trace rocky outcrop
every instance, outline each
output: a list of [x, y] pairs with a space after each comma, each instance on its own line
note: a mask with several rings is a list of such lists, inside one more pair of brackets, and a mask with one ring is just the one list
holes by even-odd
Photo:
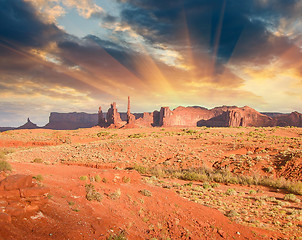
[[113, 128], [119, 128], [126, 124], [122, 121], [119, 113], [116, 107], [116, 103], [114, 102], [113, 102], [108, 110], [106, 118], [107, 121], [106, 122], [108, 127]]
[[215, 111], [212, 111], [205, 108], [199, 107], [178, 107], [172, 111], [167, 107], [163, 107], [162, 109], [161, 107], [160, 115], [159, 126], [197, 126], [198, 121], [203, 120], [207, 120], [215, 116]]
[[47, 195], [49, 192], [49, 188], [39, 186], [33, 182], [32, 176], [17, 174], [19, 175], [12, 175], [7, 177], [0, 182], [0, 223], [9, 223], [13, 217], [21, 217], [31, 215], [40, 210], [43, 205], [47, 203], [48, 200]]
[[246, 106], [244, 107], [231, 110], [229, 110], [225, 113], [226, 115], [226, 122], [227, 126], [232, 127], [240, 127], [238, 126], [247, 127], [252, 127], [250, 126], [258, 127], [262, 127], [271, 126], [272, 124], [272, 118], [269, 117], [260, 113], [253, 109]]
[[98, 116], [98, 126], [102, 126], [105, 127], [107, 125], [106, 122], [104, 115], [102, 111], [101, 106], [99, 107]]
[[273, 119], [273, 124], [276, 126], [291, 126], [302, 127], [302, 114], [295, 111], [289, 114], [285, 114], [277, 116]]
[[32, 123], [29, 118], [28, 118], [26, 123], [23, 125], [17, 128], [18, 129], [35, 129], [39, 128], [36, 124]]
[[79, 113], [75, 112], [71, 113], [60, 113], [52, 112], [50, 115], [49, 119], [49, 123], [44, 126], [43, 128], [49, 129], [60, 130], [74, 130], [80, 128], [90, 128], [97, 125], [98, 123], [98, 114]]
[[136, 119], [134, 115], [132, 113], [131, 115], [130, 104], [130, 98], [128, 95], [128, 100], [127, 115], [127, 125], [133, 126], [135, 125], [135, 121]]
[[0, 127], [0, 132], [8, 131], [16, 129], [13, 127]]
[[266, 126], [272, 126], [272, 118], [262, 114], [251, 108], [246, 106], [242, 108], [231, 106], [233, 107], [221, 107], [219, 110], [218, 108], [212, 109], [216, 111], [215, 114], [216, 116], [208, 120], [202, 120], [198, 122], [197, 126], [218, 127], [240, 127], [238, 126], [247, 127], [255, 126], [253, 127]]

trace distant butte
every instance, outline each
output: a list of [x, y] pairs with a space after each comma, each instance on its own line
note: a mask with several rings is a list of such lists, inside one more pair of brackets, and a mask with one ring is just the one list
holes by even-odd
[[71, 113], [59, 113], [53, 112], [50, 114], [49, 121], [44, 127], [39, 127], [28, 119], [27, 123], [17, 128], [0, 128], [1, 131], [16, 129], [31, 129], [42, 128], [60, 130], [74, 130], [80, 128], [90, 128], [95, 126], [99, 126], [105, 128], [125, 128], [148, 127], [170, 127], [174, 126], [191, 127], [200, 127], [204, 126], [209, 127], [270, 127], [279, 126], [283, 127], [288, 126], [302, 127], [302, 114], [296, 111], [289, 114], [275, 113], [261, 113], [247, 106], [243, 107], [231, 106], [223, 106], [210, 109], [196, 106], [192, 107], [184, 107], [180, 106], [171, 111], [169, 107], [163, 107], [158, 111], [139, 113], [131, 113], [130, 97], [128, 97], [128, 103], [127, 112], [119, 113], [114, 101], [105, 114], [100, 106], [97, 114], [90, 114], [82, 112], [80, 113], [75, 112]]
[[117, 117], [115, 118], [111, 118], [105, 122], [101, 119], [99, 119], [100, 127], [120, 128], [121, 127], [125, 128], [140, 127], [170, 127], [175, 126], [196, 127], [196, 126], [200, 127], [204, 126], [211, 127], [256, 127], [291, 126], [302, 127], [302, 114], [295, 112], [288, 114], [262, 114], [247, 106], [241, 108], [234, 106], [227, 106], [217, 107], [210, 110], [206, 108], [194, 106], [195, 107], [178, 107], [171, 111], [169, 107], [161, 107], [160, 111], [155, 111], [150, 113], [146, 112], [141, 116], [136, 117], [130, 113], [130, 99], [128, 96], [128, 101], [127, 122], [120, 121], [115, 102], [108, 111], [111, 117], [112, 110]]

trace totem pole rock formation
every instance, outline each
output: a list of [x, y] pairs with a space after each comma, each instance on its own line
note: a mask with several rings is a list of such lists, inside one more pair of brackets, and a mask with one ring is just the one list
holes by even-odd
[[101, 106], [99, 107], [98, 116], [98, 125], [104, 127], [106, 127], [107, 123], [106, 125], [106, 121], [103, 114]]
[[128, 100], [127, 115], [127, 124], [129, 125], [133, 125], [135, 123], [135, 119], [136, 119], [134, 115], [132, 113], [131, 115], [130, 106], [130, 98], [128, 95]]
[[288, 114], [280, 114], [272, 115], [262, 114], [247, 106], [243, 107], [227, 106], [216, 107], [212, 109], [208, 109], [203, 107], [194, 106], [190, 107], [178, 107], [172, 110], [168, 107], [161, 107], [160, 111], [131, 114], [130, 97], [128, 97], [128, 102], [127, 113], [119, 114], [116, 108], [116, 103], [111, 104], [111, 108], [107, 111], [107, 119], [105, 120], [100, 107], [99, 109], [99, 120], [98, 125], [102, 127], [118, 128], [151, 127], [161, 126], [165, 127], [176, 126], [184, 126], [188, 127], [192, 126], [223, 127], [253, 127], [282, 126], [302, 126], [302, 114], [295, 112]]
[[122, 121], [120, 115], [117, 110], [116, 106], [116, 102], [113, 102], [111, 105], [111, 106], [108, 110], [106, 118], [107, 118], [107, 123], [109, 126], [112, 125], [116, 125], [121, 123]]

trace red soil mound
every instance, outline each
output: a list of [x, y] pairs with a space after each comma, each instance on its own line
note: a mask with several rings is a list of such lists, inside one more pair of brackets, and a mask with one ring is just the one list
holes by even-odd
[[[185, 200], [172, 191], [151, 185], [141, 180], [140, 175], [134, 171], [101, 170], [75, 166], [34, 164], [14, 163], [13, 166], [18, 172], [35, 174], [39, 173], [45, 176], [44, 184], [50, 187], [50, 200], [35, 216], [24, 219], [12, 217], [12, 221], [3, 228], [1, 223], [0, 237], [7, 239], [106, 239], [109, 235], [124, 232], [128, 239], [149, 239], [154, 238], [161, 239], [165, 238], [176, 239], [269, 239], [266, 235], [273, 236], [278, 234], [261, 230], [252, 231], [248, 228], [232, 222], [218, 211], [193, 202]], [[85, 185], [89, 183], [93, 184], [102, 197], [100, 202], [86, 200]], [[94, 175], [99, 175], [103, 181], [80, 181], [79, 176], [87, 176], [91, 180]]]

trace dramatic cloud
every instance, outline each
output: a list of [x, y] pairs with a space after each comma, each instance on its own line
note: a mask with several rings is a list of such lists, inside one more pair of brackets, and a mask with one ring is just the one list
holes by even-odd
[[125, 111], [127, 95], [132, 95], [134, 111], [150, 111], [163, 105], [174, 107], [181, 105], [201, 105], [209, 108], [218, 105], [248, 105], [262, 111], [302, 111], [299, 103], [302, 98], [302, 21], [301, 16], [302, 4], [300, 0], [176, 0], [114, 0], [110, 1], [78, 0], [0, 0], [0, 92], [1, 96], [0, 113], [0, 126], [9, 123], [8, 119], [17, 119], [9, 122], [19, 126], [29, 115], [40, 124], [47, 122], [47, 116], [49, 111], [79, 111], [96, 112], [99, 104], [106, 108], [110, 102], [116, 100], [120, 109]]

